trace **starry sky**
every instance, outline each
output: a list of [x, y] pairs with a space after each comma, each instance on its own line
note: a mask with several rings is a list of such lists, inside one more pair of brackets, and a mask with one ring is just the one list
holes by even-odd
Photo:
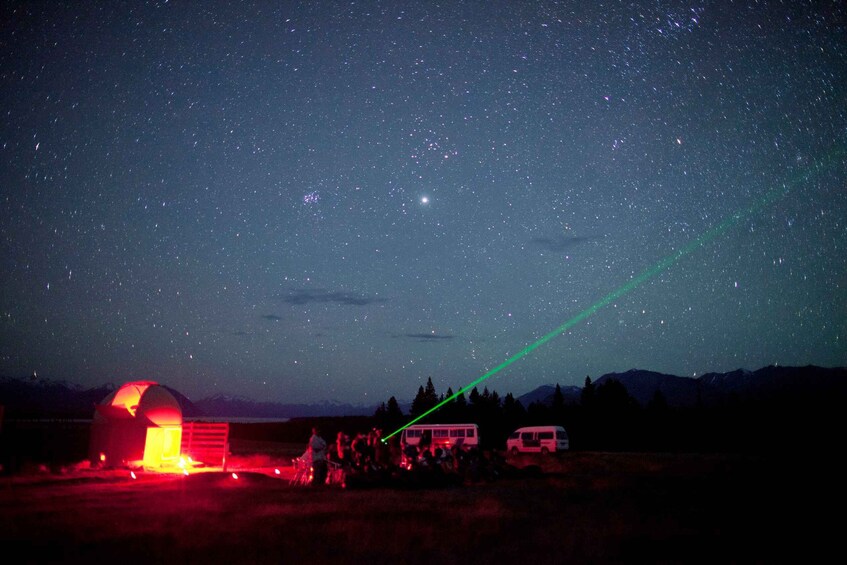
[[[479, 386], [518, 396], [544, 384], [581, 385], [590, 377], [637, 368], [684, 376], [778, 365], [847, 366], [847, 7], [838, 1], [468, 1], [306, 2], [168, 1], [2, 3], [0, 151], [0, 375], [65, 380], [85, 387], [144, 379], [159, 381], [195, 399], [222, 393], [278, 402], [344, 402], [362, 404], [411, 399], [430, 377], [439, 393], [458, 390], [627, 284], [632, 287]], [[641, 280], [638, 276], [685, 249], [670, 265]]]

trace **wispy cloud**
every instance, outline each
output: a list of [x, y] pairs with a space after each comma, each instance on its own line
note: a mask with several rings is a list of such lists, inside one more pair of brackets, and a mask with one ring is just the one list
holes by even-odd
[[452, 340], [456, 336], [450, 335], [444, 335], [428, 333], [409, 333], [396, 337], [401, 337], [415, 339], [422, 341]]
[[591, 241], [591, 238], [572, 236], [574, 237], [566, 237], [561, 236], [557, 237], [536, 237], [531, 239], [530, 243], [546, 249], [552, 252], [563, 252], [571, 249], [585, 242]]
[[283, 319], [279, 316], [272, 314], [266, 314], [261, 316], [263, 319], [271, 321], [279, 321]]
[[294, 289], [281, 298], [283, 302], [293, 305], [302, 305], [314, 303], [334, 303], [349, 306], [364, 306], [376, 303], [385, 302], [386, 299], [373, 296], [362, 295], [348, 292], [334, 291], [328, 291], [325, 289]]

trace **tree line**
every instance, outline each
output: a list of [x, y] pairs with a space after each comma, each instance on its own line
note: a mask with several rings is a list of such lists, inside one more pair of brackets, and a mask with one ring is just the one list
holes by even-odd
[[735, 452], [810, 449], [823, 448], [832, 442], [839, 408], [827, 405], [826, 399], [814, 406], [784, 402], [765, 402], [737, 398], [716, 406], [697, 405], [688, 407], [671, 407], [659, 390], [645, 406], [640, 405], [621, 382], [610, 378], [597, 385], [587, 376], [578, 402], [566, 402], [558, 383], [550, 402], [534, 402], [525, 407], [510, 393], [502, 397], [494, 390], [473, 388], [466, 397], [463, 391], [455, 395], [451, 388], [438, 395], [430, 377], [419, 389], [406, 415], [394, 396], [379, 405], [373, 417], [376, 426], [392, 433], [426, 413], [417, 423], [475, 423], [479, 425], [481, 446], [485, 449], [503, 449], [510, 433], [520, 427], [535, 425], [561, 425], [567, 430], [572, 450], [600, 451]]

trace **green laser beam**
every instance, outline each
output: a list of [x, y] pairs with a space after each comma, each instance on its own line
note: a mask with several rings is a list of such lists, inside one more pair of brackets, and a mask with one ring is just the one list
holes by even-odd
[[555, 329], [510, 357], [478, 378], [388, 435], [381, 438], [384, 442], [442, 407], [459, 396], [526, 356], [539, 347], [591, 316], [604, 307], [627, 294], [651, 278], [668, 269], [684, 257], [690, 254], [743, 220], [789, 193], [792, 186], [809, 179], [815, 173], [820, 171], [827, 165], [846, 153], [843, 149], [837, 149], [828, 155], [824, 162], [801, 174], [781, 187], [770, 191], [751, 206], [732, 215], [699, 237], [644, 271], [622, 286], [608, 294]]

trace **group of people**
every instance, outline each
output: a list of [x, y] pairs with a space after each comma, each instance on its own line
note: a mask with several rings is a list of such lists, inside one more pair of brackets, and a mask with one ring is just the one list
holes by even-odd
[[358, 433], [352, 437], [342, 431], [338, 432], [335, 442], [330, 445], [323, 439], [318, 428], [313, 428], [304, 458], [308, 457], [313, 468], [311, 485], [326, 485], [330, 466], [342, 475], [344, 484], [359, 483], [383, 483], [401, 478], [406, 479], [410, 477], [418, 483], [459, 483], [467, 480], [472, 482], [495, 479], [501, 472], [503, 462], [490, 460], [477, 448], [464, 449], [457, 445], [447, 448], [423, 442], [419, 445], [401, 444], [383, 440], [382, 433], [377, 427], [366, 433]]
[[365, 471], [390, 467], [393, 462], [391, 445], [383, 440], [382, 430], [374, 428], [367, 433], [359, 432], [353, 438], [342, 431], [338, 432], [331, 456], [332, 460], [339, 464], [343, 469], [357, 471]]
[[346, 474], [353, 473], [366, 473], [389, 468], [393, 465], [392, 460], [392, 451], [389, 443], [382, 441], [382, 431], [376, 427], [367, 433], [360, 432], [352, 437], [344, 432], [339, 430], [334, 444], [328, 445], [321, 435], [319, 429], [315, 427], [312, 431], [303, 459], [310, 461], [313, 469], [311, 485], [321, 485], [326, 483], [330, 464], [335, 468]]

